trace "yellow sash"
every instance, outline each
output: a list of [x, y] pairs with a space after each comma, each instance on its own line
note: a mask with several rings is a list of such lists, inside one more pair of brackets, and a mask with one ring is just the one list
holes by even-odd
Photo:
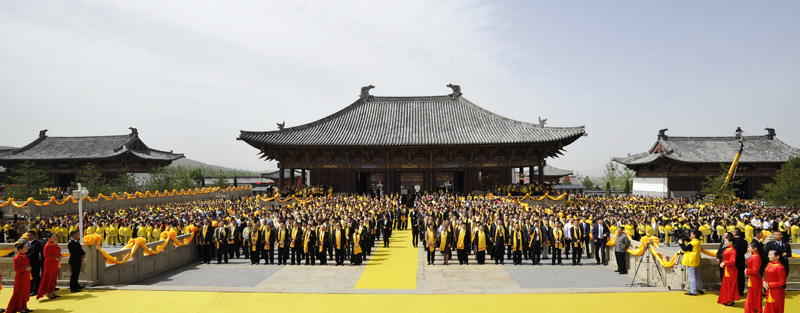
[[336, 250], [341, 249], [341, 231], [337, 229], [335, 237], [336, 243]]
[[447, 231], [446, 229], [441, 233], [441, 237], [440, 250], [444, 251], [446, 247], [447, 243]]
[[478, 244], [477, 242], [478, 247], [478, 251], [485, 251], [486, 249], [486, 237], [484, 232], [479, 230], [477, 236]]
[[358, 254], [362, 253], [362, 250], [359, 243], [361, 234], [360, 230], [354, 233], [353, 241], [354, 243], [354, 254]]
[[297, 228], [293, 228], [291, 237], [292, 239], [292, 243], [291, 241], [290, 247], [294, 248], [295, 246], [296, 235], [298, 230]]
[[323, 252], [324, 246], [324, 233], [323, 231], [319, 231], [318, 239], [320, 243], [318, 248], [318, 252]]
[[434, 251], [435, 237], [434, 233], [433, 232], [429, 230], [428, 232], [427, 230], [427, 240], [429, 251]]
[[464, 240], [466, 231], [463, 230], [459, 232], [459, 237], [457, 245], [457, 249], [464, 249]]

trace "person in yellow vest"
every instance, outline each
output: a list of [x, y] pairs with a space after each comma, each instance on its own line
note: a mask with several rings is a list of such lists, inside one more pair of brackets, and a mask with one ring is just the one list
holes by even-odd
[[145, 232], [147, 240], [147, 242], [153, 242], [159, 240], [159, 238], [153, 235], [153, 228], [152, 224], [148, 222], [145, 227]]
[[106, 243], [107, 245], [111, 245], [115, 247], [119, 240], [118, 239], [118, 225], [115, 221], [114, 223], [106, 227]]
[[751, 223], [748, 222], [745, 226], [744, 229], [745, 239], [747, 243], [748, 243], [752, 242], [754, 235], [754, 228]]
[[678, 242], [684, 253], [682, 264], [686, 266], [690, 282], [690, 290], [684, 294], [694, 296], [698, 294], [704, 294], [701, 274], [699, 269], [700, 261], [701, 242], [696, 238], [703, 235], [700, 231], [694, 230], [689, 237], [690, 242], [686, 242], [685, 238], [681, 238]]
[[105, 238], [106, 223], [104, 222], [103, 222], [99, 224], [95, 230], [95, 233], [99, 235], [101, 239], [101, 243], [104, 242]]
[[721, 240], [722, 236], [727, 232], [726, 228], [723, 223], [722, 223], [718, 221], [716, 227], [716, 241], [721, 242]]
[[664, 226], [664, 234], [665, 240], [667, 247], [670, 247], [671, 243], [672, 243], [673, 233], [674, 228], [671, 221]]
[[800, 243], [800, 226], [798, 226], [798, 220], [794, 220], [792, 224], [791, 229], [790, 227], [791, 231], [792, 243]]
[[137, 238], [141, 237], [146, 239], [145, 240], [147, 241], [148, 236], [146, 227], [145, 227], [140, 224], [138, 224], [136, 228], [136, 232], [137, 232], [135, 236]]
[[95, 228], [94, 223], [92, 223], [87, 227], [86, 228], [84, 236], [92, 234], [94, 234], [96, 230], [96, 226]]
[[162, 225], [159, 224], [152, 228], [151, 236], [153, 239], [153, 241], [157, 241], [161, 240], [162, 229]]

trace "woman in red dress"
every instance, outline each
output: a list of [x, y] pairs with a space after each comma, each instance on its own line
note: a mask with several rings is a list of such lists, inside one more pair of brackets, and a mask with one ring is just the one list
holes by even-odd
[[13, 263], [16, 274], [15, 277], [13, 293], [5, 312], [15, 313], [20, 312], [26, 313], [32, 311], [27, 307], [27, 303], [30, 297], [31, 271], [31, 267], [27, 256], [28, 246], [26, 242], [23, 242], [16, 245], [18, 252], [15, 257]]
[[61, 249], [56, 242], [56, 236], [53, 232], [47, 235], [47, 243], [44, 248], [43, 252], [45, 259], [43, 267], [43, 273], [41, 279], [40, 286], [36, 298], [37, 300], [46, 294], [50, 299], [54, 299], [60, 297], [55, 294], [59, 263], [61, 259]]
[[753, 242], [750, 242], [748, 250], [751, 254], [746, 263], [746, 268], [745, 273], [748, 277], [748, 288], [747, 297], [744, 305], [745, 309], [745, 313], [762, 313], [762, 278], [759, 272], [762, 261], [760, 255], [759, 247]]
[[764, 272], [763, 288], [767, 289], [766, 302], [763, 313], [784, 313], [785, 297], [785, 292], [783, 287], [786, 283], [786, 274], [785, 269], [780, 262], [780, 258], [777, 254], [777, 250], [770, 250], [768, 257], [770, 262], [767, 265]]
[[740, 300], [740, 297], [738, 292], [737, 271], [735, 264], [736, 256], [736, 251], [733, 246], [733, 236], [729, 234], [723, 238], [725, 246], [723, 254], [723, 259], [719, 266], [724, 270], [721, 288], [717, 303], [728, 306], [732, 306], [734, 302]]

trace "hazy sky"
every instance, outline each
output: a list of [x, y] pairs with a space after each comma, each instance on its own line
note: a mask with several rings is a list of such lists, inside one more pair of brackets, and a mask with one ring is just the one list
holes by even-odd
[[178, 152], [202, 162], [256, 171], [276, 167], [257, 158], [257, 150], [236, 139], [240, 130], [276, 130], [276, 123], [286, 120], [287, 127], [308, 123], [340, 110], [357, 99], [361, 85], [375, 84], [372, 94], [383, 96], [445, 95], [448, 83], [461, 84], [465, 99], [506, 117], [535, 123], [541, 115], [552, 126], [585, 126], [589, 135], [568, 146], [564, 157], [549, 160], [549, 164], [598, 177], [609, 158], [646, 151], [655, 141], [658, 128], [670, 128], [669, 135], [729, 136], [738, 125], [752, 135], [762, 135], [766, 126], [775, 128], [780, 140], [800, 148], [800, 1], [288, 1], [282, 4], [275, 1], [0, 1], [0, 6], [0, 145], [23, 146], [36, 138], [40, 129], [50, 129], [49, 136], [73, 136], [127, 134], [129, 126], [137, 127], [143, 140], [153, 148]]

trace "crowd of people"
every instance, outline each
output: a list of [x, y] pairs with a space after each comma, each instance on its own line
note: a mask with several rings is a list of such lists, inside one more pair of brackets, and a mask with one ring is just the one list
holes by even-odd
[[[248, 258], [252, 264], [327, 265], [362, 264], [378, 242], [387, 247], [393, 230], [411, 229], [413, 245], [425, 250], [429, 264], [435, 264], [438, 257], [444, 265], [450, 263], [454, 251], [459, 264], [469, 264], [469, 256], [473, 253], [478, 264], [485, 264], [487, 255], [496, 264], [504, 264], [507, 259], [515, 265], [529, 264], [540, 265], [547, 259], [551, 265], [581, 265], [585, 258], [600, 264], [608, 264], [605, 246], [612, 238], [619, 274], [626, 274], [625, 252], [633, 240], [652, 238], [665, 245], [677, 244], [684, 252], [682, 263], [689, 269], [690, 286], [689, 295], [704, 293], [699, 272], [700, 244], [717, 242], [723, 287], [719, 303], [730, 304], [744, 294], [744, 275], [749, 276], [748, 306], [756, 300], [753, 282], [766, 286], [767, 304], [780, 302], [788, 271], [789, 242], [798, 242], [800, 214], [799, 210], [762, 207], [759, 203], [723, 206], [687, 200], [621, 196], [617, 197], [571, 196], [564, 205], [530, 205], [510, 198], [478, 195], [460, 197], [437, 193], [411, 197], [392, 195], [377, 197], [353, 195], [330, 195], [278, 205], [263, 205], [251, 197], [228, 199], [222, 198], [165, 204], [116, 210], [89, 211], [84, 214], [85, 234], [99, 234], [107, 246], [125, 245], [131, 238], [142, 237], [155, 242], [163, 232], [189, 233], [196, 226], [195, 239], [203, 262], [227, 263], [230, 258]], [[25, 234], [28, 243], [15, 258], [15, 269], [24, 274], [31, 268], [30, 293], [39, 296], [57, 296], [44, 281], [51, 279], [47, 274], [47, 246], [70, 241], [71, 234], [77, 234], [77, 215], [62, 213], [51, 216], [26, 217], [5, 223], [1, 233], [8, 241], [19, 242], [19, 234]], [[47, 238], [41, 255], [31, 255], [31, 244], [39, 238]], [[22, 259], [18, 268], [16, 260], [27, 254], [28, 266]], [[26, 307], [19, 304], [13, 307], [22, 312]], [[82, 286], [75, 285], [70, 288], [78, 291]], [[745, 261], [748, 250], [752, 256]], [[43, 261], [41, 268], [34, 264]]]

